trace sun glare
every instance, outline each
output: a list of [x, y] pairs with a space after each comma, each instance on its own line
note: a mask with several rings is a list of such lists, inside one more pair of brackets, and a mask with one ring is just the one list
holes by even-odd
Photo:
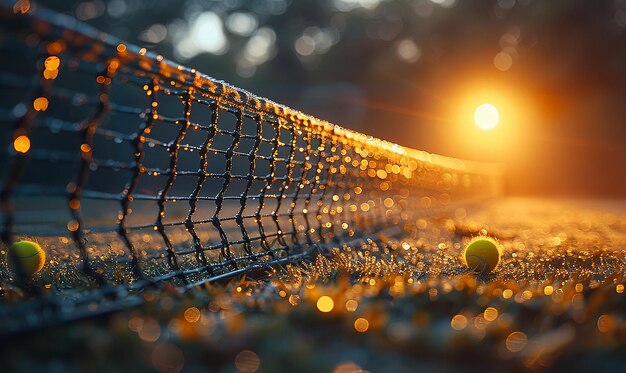
[[500, 116], [498, 109], [494, 105], [486, 103], [477, 107], [474, 113], [474, 121], [477, 127], [481, 129], [486, 131], [495, 128], [499, 122]]
[[450, 124], [445, 132], [445, 140], [441, 141], [450, 147], [440, 152], [447, 152], [461, 158], [486, 161], [500, 161], [516, 159], [527, 156], [525, 152], [512, 152], [511, 148], [526, 143], [527, 139], [535, 132], [538, 118], [532, 97], [527, 94], [523, 85], [512, 86], [505, 82], [493, 81], [487, 77], [477, 76], [458, 86], [450, 87], [451, 91], [445, 93], [449, 98], [447, 105], [442, 107], [447, 111], [443, 115], [448, 118]]

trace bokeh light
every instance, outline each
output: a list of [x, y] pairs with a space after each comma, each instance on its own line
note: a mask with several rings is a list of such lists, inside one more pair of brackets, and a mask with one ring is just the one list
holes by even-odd
[[47, 110], [49, 102], [47, 98], [45, 97], [37, 97], [33, 102], [33, 106], [36, 111], [43, 111]]
[[356, 331], [362, 333], [366, 332], [369, 328], [369, 324], [370, 325], [368, 320], [364, 318], [357, 318], [354, 323], [354, 327]]
[[31, 146], [30, 140], [27, 136], [23, 135], [21, 135], [14, 139], [13, 145], [15, 150], [16, 151], [20, 153], [27, 153], [29, 150]]
[[518, 352], [524, 349], [528, 341], [527, 335], [522, 332], [517, 331], [510, 333], [505, 342], [507, 349], [512, 352]]
[[235, 358], [235, 365], [238, 370], [243, 373], [251, 373], [255, 372], [259, 369], [261, 362], [259, 357], [254, 351], [248, 350], [244, 350], [239, 352]]
[[317, 308], [322, 312], [327, 313], [331, 311], [334, 307], [334, 303], [333, 299], [328, 296], [322, 296], [318, 299], [317, 304]]

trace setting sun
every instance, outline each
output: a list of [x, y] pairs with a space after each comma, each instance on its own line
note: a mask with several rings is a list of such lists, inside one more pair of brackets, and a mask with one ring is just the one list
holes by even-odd
[[446, 114], [450, 124], [446, 133], [446, 147], [442, 150], [458, 157], [474, 160], [508, 162], [518, 158], [528, 156], [523, 152], [511, 152], [511, 148], [522, 146], [535, 133], [538, 120], [533, 97], [526, 91], [526, 87], [520, 84], [514, 86], [504, 81], [498, 81], [480, 75], [452, 88], [448, 94], [449, 100]]
[[499, 111], [493, 104], [486, 103], [477, 107], [474, 113], [474, 121], [477, 127], [483, 130], [490, 130], [496, 127], [499, 121], [500, 117]]

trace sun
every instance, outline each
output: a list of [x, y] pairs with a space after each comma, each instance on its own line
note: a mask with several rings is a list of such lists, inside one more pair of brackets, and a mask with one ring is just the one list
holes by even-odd
[[485, 131], [493, 129], [497, 126], [500, 118], [499, 110], [492, 104], [488, 103], [485, 103], [480, 105], [475, 109], [474, 114], [474, 121], [477, 127]]

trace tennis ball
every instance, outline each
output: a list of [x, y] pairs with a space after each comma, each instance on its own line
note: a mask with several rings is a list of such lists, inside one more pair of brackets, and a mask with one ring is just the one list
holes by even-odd
[[500, 244], [493, 238], [482, 236], [472, 238], [463, 251], [463, 258], [468, 268], [469, 268], [477, 272], [492, 272], [498, 266], [502, 252]]
[[40, 271], [44, 267], [46, 254], [37, 243], [30, 241], [24, 240], [15, 243], [11, 245], [7, 254], [7, 262], [11, 270], [15, 272], [18, 265], [21, 267], [23, 274], [29, 277]]

